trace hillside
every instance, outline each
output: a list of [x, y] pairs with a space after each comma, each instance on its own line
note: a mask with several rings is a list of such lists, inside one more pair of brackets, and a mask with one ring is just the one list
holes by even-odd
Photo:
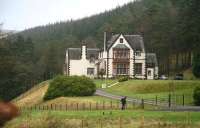
[[[183, 68], [186, 68], [190, 66], [191, 54], [189, 48], [193, 45], [188, 45], [181, 41], [178, 28], [180, 28], [178, 22], [179, 18], [179, 8], [180, 4], [171, 0], [167, 0], [163, 1], [159, 0], [138, 0], [140, 1], [131, 2], [125, 5], [112, 10], [108, 11], [78, 20], [72, 20], [59, 22], [52, 24], [37, 27], [29, 29], [19, 33], [25, 37], [31, 37], [35, 45], [35, 58], [39, 65], [46, 65], [47, 70], [51, 71], [43, 71], [46, 72], [61, 73], [64, 60], [65, 52], [66, 48], [71, 47], [80, 47], [82, 42], [86, 42], [89, 47], [103, 47], [103, 32], [107, 31], [108, 35], [115, 33], [140, 34], [144, 35], [145, 44], [147, 52], [156, 52], [157, 54], [160, 66], [160, 71], [163, 73], [168, 73], [169, 71], [180, 70]], [[50, 59], [53, 61], [48, 61]], [[187, 47], [188, 49], [184, 49]]]

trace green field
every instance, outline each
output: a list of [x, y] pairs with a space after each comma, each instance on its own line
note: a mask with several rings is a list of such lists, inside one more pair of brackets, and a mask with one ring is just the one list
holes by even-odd
[[102, 128], [120, 128], [120, 124], [123, 128], [141, 127], [144, 123], [144, 127], [149, 127], [154, 128], [160, 126], [158, 127], [172, 128], [172, 126], [176, 126], [177, 128], [181, 127], [180, 128], [188, 126], [188, 125], [197, 128], [199, 127], [200, 119], [200, 113], [196, 112], [165, 112], [155, 111], [157, 112], [151, 111], [143, 111], [137, 110], [139, 111], [66, 111], [25, 111], [17, 118], [9, 122], [5, 127], [6, 128], [17, 128], [21, 127], [30, 128], [66, 128], [64, 127], [71, 128], [100, 128], [102, 124]]
[[119, 83], [118, 85], [109, 88], [103, 89], [106, 91], [114, 94], [132, 97], [137, 98], [150, 99], [154, 99], [157, 97], [156, 96], [161, 100], [168, 100], [168, 96], [170, 93], [175, 100], [176, 97], [176, 103], [181, 104], [182, 100], [183, 93], [184, 95], [185, 104], [192, 104], [193, 102], [193, 97], [192, 99], [193, 91], [197, 86], [200, 86], [200, 81], [196, 80], [184, 80], [180, 81], [170, 80], [130, 80], [128, 81]]

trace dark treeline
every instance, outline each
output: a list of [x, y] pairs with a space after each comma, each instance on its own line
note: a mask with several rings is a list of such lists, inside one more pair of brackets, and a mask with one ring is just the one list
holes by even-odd
[[[52, 24], [29, 29], [19, 33], [15, 36], [3, 41], [5, 45], [9, 45], [1, 49], [1, 56], [8, 57], [6, 62], [0, 61], [2, 64], [7, 66], [2, 69], [1, 74], [5, 80], [9, 77], [10, 79], [15, 80], [20, 76], [19, 81], [21, 81], [24, 77], [24, 82], [28, 80], [38, 80], [51, 78], [53, 75], [62, 73], [66, 47], [80, 47], [82, 42], [87, 42], [88, 47], [96, 47], [103, 48], [103, 32], [114, 33], [139, 34], [143, 35], [147, 52], [153, 52], [157, 53], [160, 69], [160, 74], [167, 74], [175, 72], [180, 72], [187, 68], [191, 67], [192, 56], [197, 56], [199, 48], [200, 37], [199, 33], [200, 33], [200, 0], [136, 0], [136, 1], [106, 12], [89, 17], [74, 21], [74, 20]], [[25, 83], [16, 85], [14, 84], [11, 86], [21, 86], [24, 88]], [[23, 47], [17, 44], [31, 42], [30, 44], [26, 43]], [[19, 75], [21, 73], [26, 73], [25, 77]], [[14, 51], [12, 47], [17, 47]], [[6, 83], [1, 83], [1, 87]], [[18, 71], [14, 71], [16, 67]], [[22, 92], [23, 89], [19, 88]], [[12, 96], [19, 95], [16, 94]]]

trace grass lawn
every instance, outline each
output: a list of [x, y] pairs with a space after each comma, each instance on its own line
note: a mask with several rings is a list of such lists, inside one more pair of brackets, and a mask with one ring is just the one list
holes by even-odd
[[[99, 128], [100, 124], [108, 128], [118, 128], [120, 124], [125, 128], [138, 127], [144, 122], [144, 126], [151, 127], [153, 128], [155, 125], [161, 124], [161, 127], [165, 125], [165, 128], [167, 128], [168, 124], [172, 124], [170, 126], [174, 125], [182, 127], [183, 125], [187, 125], [194, 126], [198, 127], [200, 122], [200, 113], [196, 112], [171, 112], [149, 111], [144, 111], [140, 110], [136, 111], [118, 111], [113, 111], [60, 111], [25, 111], [17, 118], [9, 122], [5, 127], [6, 128], [18, 128], [24, 126], [25, 126], [25, 128], [29, 127], [34, 128], [46, 128], [50, 127], [55, 128], [65, 127], [74, 128], [78, 128], [78, 127], [82, 128], [81, 125], [82, 125], [87, 128]], [[119, 118], [119, 116], [121, 118], [121, 122]]]
[[193, 101], [192, 95], [195, 88], [195, 87], [200, 86], [200, 81], [196, 80], [184, 80], [180, 81], [170, 80], [130, 80], [128, 81], [119, 83], [118, 85], [108, 88], [105, 89], [106, 91], [114, 94], [123, 95], [131, 97], [149, 99], [155, 99], [155, 98], [157, 95], [159, 99], [164, 100], [164, 99], [167, 100], [168, 98], [169, 92], [174, 96], [172, 97], [176, 97], [176, 102], [179, 104], [181, 104], [182, 100], [182, 96], [184, 93], [185, 97], [185, 104], [191, 104]]
[[94, 82], [95, 83], [97, 88], [101, 88], [103, 83], [104, 85], [105, 83], [109, 85], [116, 83], [118, 80], [116, 79], [111, 79], [113, 80], [109, 79], [105, 80], [106, 79], [100, 80], [102, 79], [95, 79]]

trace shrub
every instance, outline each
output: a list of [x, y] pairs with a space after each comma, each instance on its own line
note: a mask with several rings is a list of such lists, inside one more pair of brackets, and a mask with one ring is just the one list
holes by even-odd
[[128, 81], [129, 77], [127, 76], [122, 76], [118, 78], [118, 82], [121, 82]]
[[96, 89], [96, 87], [93, 81], [90, 79], [84, 76], [56, 76], [58, 77], [54, 78], [52, 82], [50, 82], [50, 85], [43, 99], [46, 100], [48, 100], [63, 96], [89, 96], [93, 95]]
[[200, 87], [196, 87], [193, 94], [194, 104], [198, 106], [200, 106]]

